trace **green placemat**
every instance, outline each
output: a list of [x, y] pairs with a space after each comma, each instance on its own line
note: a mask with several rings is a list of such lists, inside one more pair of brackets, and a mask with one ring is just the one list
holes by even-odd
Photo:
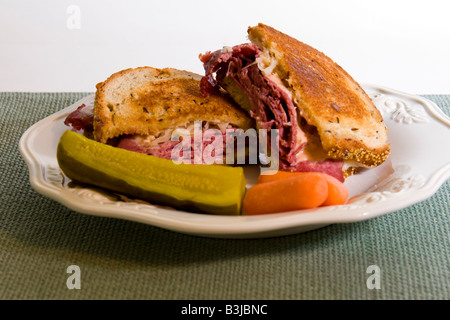
[[[304, 299], [450, 299], [449, 261], [449, 182], [445, 183], [433, 197], [411, 207], [373, 219], [357, 223], [332, 225], [310, 232], [277, 238], [245, 240], [211, 239], [181, 234], [134, 222], [79, 214], [35, 192], [30, 186], [27, 167], [18, 150], [18, 142], [23, 132], [34, 123], [84, 97], [89, 93], [0, 93], [0, 141], [1, 145], [0, 224], [0, 299], [263, 299], [277, 300]], [[66, 272], [70, 265], [79, 266], [81, 289], [69, 289], [66, 282], [72, 274]], [[450, 110], [450, 95], [431, 95], [426, 97], [434, 101], [448, 114]], [[366, 273], [371, 265], [379, 266], [379, 289], [369, 289], [366, 282], [377, 273]]]

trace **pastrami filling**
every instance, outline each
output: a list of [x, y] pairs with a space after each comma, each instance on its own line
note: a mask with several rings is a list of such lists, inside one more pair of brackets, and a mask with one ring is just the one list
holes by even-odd
[[[193, 124], [181, 129], [189, 129], [190, 141], [184, 144], [182, 136], [178, 141], [171, 141], [173, 130], [169, 129], [164, 133], [158, 136], [144, 136], [136, 134], [122, 135], [108, 140], [107, 144], [130, 151], [151, 155], [161, 158], [188, 163], [196, 163], [198, 158], [200, 164], [208, 163], [213, 159], [225, 158], [226, 143], [229, 143], [230, 134], [237, 129], [230, 124], [223, 123], [218, 125], [203, 121], [201, 129], [202, 133], [200, 141], [196, 141], [193, 132]], [[93, 106], [87, 106], [83, 104], [67, 116], [64, 122], [65, 125], [70, 126], [76, 131], [92, 139], [93, 139]], [[204, 152], [206, 148], [211, 145], [211, 153]], [[179, 149], [174, 152], [174, 148], [180, 144]]]
[[[201, 91], [203, 95], [217, 94], [220, 87], [226, 90], [230, 88], [230, 78], [251, 104], [249, 112], [250, 116], [255, 119], [258, 128], [267, 130], [278, 129], [279, 145], [280, 169], [288, 171], [314, 171], [325, 172], [343, 181], [343, 176], [342, 172], [343, 162], [331, 159], [326, 159], [322, 161], [311, 161], [303, 159], [300, 155], [308, 142], [307, 135], [299, 125], [304, 119], [298, 119], [296, 108], [286, 90], [262, 74], [257, 63], [257, 59], [261, 54], [259, 48], [251, 44], [243, 44], [207, 53], [199, 57], [204, 64], [205, 74], [201, 82]], [[307, 130], [314, 131], [314, 127], [306, 125]], [[239, 103], [238, 99], [232, 94], [230, 95]]]

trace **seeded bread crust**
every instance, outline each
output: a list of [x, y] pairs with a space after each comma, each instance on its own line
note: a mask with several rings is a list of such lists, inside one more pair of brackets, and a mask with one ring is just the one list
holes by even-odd
[[182, 127], [195, 121], [206, 121], [214, 123], [228, 123], [234, 126], [245, 130], [253, 126], [253, 122], [246, 113], [225, 97], [214, 95], [204, 98], [200, 91], [200, 84], [201, 76], [187, 71], [170, 68], [159, 69], [150, 67], [140, 67], [123, 70], [112, 75], [105, 81], [97, 84], [97, 88], [94, 106], [94, 137], [97, 141], [105, 143], [110, 139], [123, 135], [133, 134], [148, 135], [158, 135], [172, 128]]
[[268, 50], [270, 57], [278, 61], [274, 70], [287, 88], [292, 92], [294, 102], [300, 115], [311, 125], [316, 126], [323, 147], [330, 157], [345, 160], [352, 160], [369, 167], [378, 166], [386, 160], [390, 152], [386, 127], [381, 114], [369, 97], [355, 80], [344, 70], [326, 55], [308, 45], [263, 24], [259, 24], [254, 27], [248, 27], [249, 40], [263, 51]]

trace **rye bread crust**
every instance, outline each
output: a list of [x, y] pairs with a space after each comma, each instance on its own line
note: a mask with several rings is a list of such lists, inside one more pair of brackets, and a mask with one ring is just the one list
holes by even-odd
[[123, 70], [112, 75], [104, 82], [98, 83], [94, 105], [94, 137], [97, 141], [105, 143], [110, 139], [123, 135], [135, 134], [146, 135], [158, 135], [170, 129], [184, 126], [195, 121], [206, 121], [214, 123], [227, 123], [245, 130], [253, 126], [253, 122], [246, 113], [225, 97], [218, 95], [212, 95], [205, 98], [200, 91], [200, 84], [201, 76], [191, 72], [169, 68], [160, 69], [149, 67], [140, 67]]
[[271, 58], [277, 61], [274, 71], [292, 93], [292, 98], [300, 116], [304, 118], [308, 124], [316, 127], [323, 147], [330, 157], [338, 159], [356, 161], [365, 166], [369, 167], [378, 166], [386, 160], [390, 152], [386, 127], [381, 114], [369, 97], [357, 82], [344, 70], [326, 55], [310, 46], [272, 28], [263, 24], [259, 24], [254, 27], [249, 27], [248, 31], [249, 39]]

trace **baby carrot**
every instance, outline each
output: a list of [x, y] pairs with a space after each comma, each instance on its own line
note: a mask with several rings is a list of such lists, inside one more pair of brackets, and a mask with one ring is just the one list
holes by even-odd
[[304, 174], [304, 172], [294, 172], [282, 171], [278, 171], [275, 173], [270, 175], [266, 174], [267, 175], [260, 174], [257, 181], [258, 184], [263, 183], [290, 178], [296, 175], [300, 174]]
[[322, 205], [325, 206], [336, 205], [340, 205], [345, 203], [349, 195], [348, 191], [344, 184], [337, 179], [329, 175], [324, 173], [314, 172], [295, 172], [279, 171], [272, 175], [260, 175], [258, 178], [258, 184], [263, 183], [290, 178], [294, 176], [303, 175], [321, 175], [325, 177], [327, 181], [328, 185], [328, 197]]
[[320, 175], [299, 175], [289, 178], [276, 180], [269, 182], [257, 184], [248, 189], [243, 201], [243, 213], [250, 215], [272, 213], [297, 210], [313, 208], [321, 205], [326, 200], [328, 193], [328, 185], [324, 176]]
[[321, 205], [324, 206], [341, 205], [345, 203], [349, 197], [349, 193], [348, 189], [344, 186], [344, 184], [337, 179], [329, 175], [325, 174], [324, 175], [328, 184], [328, 194], [327, 198], [323, 204]]

